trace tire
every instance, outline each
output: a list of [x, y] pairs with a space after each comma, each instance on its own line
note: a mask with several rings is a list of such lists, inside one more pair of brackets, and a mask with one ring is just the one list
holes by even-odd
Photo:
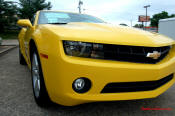
[[32, 84], [34, 97], [37, 104], [42, 107], [48, 105], [50, 103], [51, 103], [46, 89], [43, 76], [41, 65], [40, 61], [39, 56], [36, 50], [35, 50], [32, 55], [31, 68]]
[[19, 48], [19, 63], [22, 65], [26, 65], [27, 64], [24, 58], [24, 57], [21, 52], [20, 47]]

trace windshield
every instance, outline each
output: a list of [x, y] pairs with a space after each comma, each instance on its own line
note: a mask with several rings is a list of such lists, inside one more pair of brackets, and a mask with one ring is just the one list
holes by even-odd
[[45, 11], [41, 11], [39, 17], [38, 24], [47, 24], [62, 23], [77, 22], [82, 22], [97, 23], [104, 23], [104, 21], [102, 21], [102, 20], [92, 16], [83, 14], [70, 13], [60, 12], [54, 12], [48, 11], [50, 12]]

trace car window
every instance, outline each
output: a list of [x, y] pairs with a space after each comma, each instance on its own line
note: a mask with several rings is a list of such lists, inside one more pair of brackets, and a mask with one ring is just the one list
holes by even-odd
[[102, 21], [102, 20], [92, 16], [83, 14], [72, 13], [56, 12], [49, 12], [43, 11], [41, 12], [40, 13], [38, 23], [38, 24], [42, 24], [55, 23], [62, 23], [77, 22], [82, 22], [97, 23], [104, 23], [104, 21]]
[[31, 20], [32, 25], [34, 25], [36, 15], [34, 15]]

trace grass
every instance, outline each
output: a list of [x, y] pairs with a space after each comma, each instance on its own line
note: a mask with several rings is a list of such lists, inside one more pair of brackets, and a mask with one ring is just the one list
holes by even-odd
[[18, 35], [19, 31], [17, 30], [9, 30], [7, 31], [6, 31], [2, 33], [0, 33], [0, 37], [4, 40], [11, 39], [18, 39]]

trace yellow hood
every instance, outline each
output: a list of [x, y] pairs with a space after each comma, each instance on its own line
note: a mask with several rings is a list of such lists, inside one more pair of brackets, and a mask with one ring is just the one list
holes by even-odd
[[48, 33], [52, 33], [57, 35], [60, 39], [65, 40], [81, 41], [86, 42], [104, 43], [111, 44], [128, 45], [141, 46], [150, 46], [154, 47], [165, 46], [174, 44], [174, 40], [171, 39], [165, 36], [148, 32], [141, 30], [133, 28], [121, 26], [116, 26], [109, 24], [86, 23], [67, 23], [69, 24], [56, 25], [52, 24], [40, 25], [39, 27], [43, 30]]

